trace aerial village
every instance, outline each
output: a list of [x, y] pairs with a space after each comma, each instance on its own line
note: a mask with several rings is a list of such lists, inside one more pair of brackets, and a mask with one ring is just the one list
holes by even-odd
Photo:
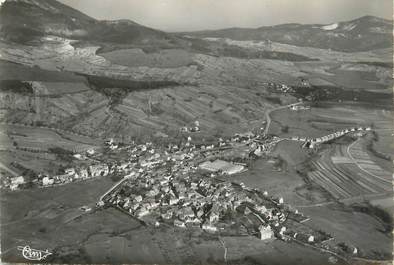
[[[92, 164], [84, 168], [66, 168], [64, 174], [51, 177], [40, 174], [32, 181], [36, 187], [49, 187], [101, 176], [114, 175], [120, 176], [119, 181], [98, 200], [97, 208], [114, 207], [145, 224], [157, 227], [165, 225], [182, 228], [197, 228], [208, 233], [232, 235], [252, 235], [264, 240], [275, 238], [286, 240], [294, 240], [303, 244], [311, 244], [327, 250], [341, 251], [338, 246], [328, 246], [332, 236], [322, 231], [316, 231], [301, 225], [310, 219], [283, 202], [283, 198], [271, 196], [268, 192], [247, 187], [242, 183], [238, 184], [226, 181], [226, 176], [246, 171], [248, 161], [269, 154], [278, 142], [285, 140], [275, 136], [249, 132], [241, 134], [237, 134], [227, 139], [219, 138], [216, 142], [208, 145], [194, 144], [190, 135], [179, 145], [171, 144], [163, 148], [150, 143], [126, 145], [117, 143], [112, 139], [106, 141], [103, 153], [90, 150], [85, 154], [73, 154], [78, 159], [94, 158], [93, 161], [107, 161]], [[367, 131], [371, 128], [353, 128], [344, 130], [316, 139], [310, 139], [295, 137], [286, 140], [303, 141], [305, 147], [312, 148], [311, 146], [331, 140], [352, 132]], [[22, 175], [2, 182], [2, 188], [14, 190], [21, 189], [25, 183]], [[199, 131], [198, 121], [192, 128], [182, 127], [181, 132], [190, 132]], [[346, 246], [347, 252], [357, 253], [357, 248]], [[110, 153], [117, 159], [112, 162], [106, 157]], [[120, 155], [122, 152], [124, 159], [119, 159]]]
[[[218, 172], [226, 174], [234, 174], [247, 170], [244, 161], [250, 159], [250, 157], [258, 157], [270, 151], [280, 139], [274, 136], [262, 137], [249, 132], [242, 134], [237, 134], [229, 139], [225, 140], [219, 138], [217, 143], [205, 144], [192, 144], [192, 139], [189, 135], [181, 145], [171, 144], [166, 148], [156, 148], [149, 142], [138, 145], [134, 144], [128, 145], [123, 145], [118, 143], [114, 143], [113, 138], [106, 141], [104, 150], [100, 152], [90, 149], [83, 154], [77, 153], [72, 156], [77, 160], [82, 160], [91, 161], [90, 165], [66, 168], [62, 174], [51, 176], [41, 173], [37, 174], [28, 184], [25, 177], [21, 176], [9, 178], [2, 178], [1, 189], [17, 190], [32, 187], [47, 187], [64, 184], [117, 173], [124, 169], [133, 168], [133, 169], [140, 168], [151, 167], [158, 164], [165, 165], [170, 161], [179, 161], [182, 163], [189, 158], [195, 161], [204, 161], [197, 165], [199, 168], [214, 172]], [[128, 156], [124, 161], [118, 159], [110, 163], [105, 154], [112, 152], [115, 157], [117, 152], [127, 152]], [[183, 132], [195, 132], [200, 130], [198, 121], [197, 120], [192, 128], [184, 127], [180, 129]], [[219, 157], [224, 159], [213, 159]]]
[[[356, 127], [340, 130], [324, 136], [315, 138], [310, 138], [299, 136], [294, 136], [287, 138], [281, 138], [274, 136], [261, 135], [250, 132], [235, 135], [226, 140], [219, 138], [217, 142], [206, 145], [200, 144], [197, 145], [192, 143], [191, 133], [200, 131], [199, 123], [197, 120], [192, 127], [181, 127], [180, 132], [190, 134], [185, 142], [183, 146], [173, 145], [170, 144], [163, 154], [151, 147], [152, 143], [148, 143], [137, 145], [123, 146], [119, 149], [119, 144], [114, 143], [112, 138], [106, 142], [106, 148], [103, 153], [97, 152], [93, 149], [88, 149], [85, 154], [77, 153], [73, 154], [73, 157], [78, 160], [89, 160], [94, 162], [89, 165], [84, 166], [65, 168], [63, 174], [51, 176], [41, 173], [36, 174], [28, 183], [24, 176], [2, 178], [0, 184], [0, 189], [18, 190], [31, 187], [47, 187], [65, 184], [111, 174], [119, 170], [119, 166], [114, 163], [108, 163], [104, 156], [107, 151], [125, 150], [130, 151], [131, 157], [140, 161], [140, 166], [143, 167], [180, 160], [191, 159], [202, 163], [197, 166], [203, 170], [230, 175], [242, 172], [247, 170], [245, 161], [252, 158], [260, 157], [265, 154], [269, 154], [278, 142], [285, 140], [301, 142], [303, 148], [313, 149], [321, 144], [334, 140], [348, 134], [352, 134], [358, 137], [362, 136], [364, 132], [371, 131], [371, 127]], [[138, 164], [131, 164], [126, 159], [122, 164], [121, 169], [134, 167]], [[291, 105], [289, 109], [293, 110], [308, 109], [308, 106]], [[147, 161], [142, 159], [145, 153], [155, 154]]]

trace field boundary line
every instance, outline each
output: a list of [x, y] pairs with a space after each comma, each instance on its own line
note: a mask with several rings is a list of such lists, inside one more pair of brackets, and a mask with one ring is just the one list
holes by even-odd
[[359, 169], [368, 174], [387, 183], [392, 184], [392, 181], [387, 180], [376, 175], [368, 171], [361, 167], [361, 165], [355, 160], [350, 151], [350, 150], [357, 142], [361, 140], [361, 138], [358, 139], [347, 147], [347, 153], [352, 161], [354, 162]]

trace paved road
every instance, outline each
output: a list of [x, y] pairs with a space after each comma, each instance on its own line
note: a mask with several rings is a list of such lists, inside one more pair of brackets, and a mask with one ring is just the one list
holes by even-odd
[[104, 198], [110, 193], [114, 190], [125, 181], [130, 178], [129, 177], [127, 174], [126, 176], [119, 181], [113, 186], [104, 193], [99, 199], [99, 201], [103, 201]]

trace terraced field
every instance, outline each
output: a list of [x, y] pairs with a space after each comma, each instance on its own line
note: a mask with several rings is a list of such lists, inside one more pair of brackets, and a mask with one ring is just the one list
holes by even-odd
[[100, 57], [101, 56], [114, 63], [121, 65], [133, 67], [144, 66], [150, 67], [167, 68], [173, 68], [185, 66], [189, 65], [193, 62], [192, 58], [193, 54], [181, 49], [169, 49], [160, 51], [156, 53], [146, 53], [141, 49], [122, 49], [104, 53], [100, 53]]
[[57, 130], [43, 127], [39, 128], [30, 126], [16, 125], [8, 125], [5, 128], [6, 133], [8, 134], [12, 142], [16, 142], [17, 146], [17, 149], [21, 149], [43, 151], [47, 151], [51, 148], [58, 147], [68, 150], [73, 151], [82, 150], [78, 152], [92, 148], [96, 148], [100, 145], [100, 141], [85, 136], [72, 133], [62, 130]]
[[120, 103], [113, 107], [101, 107], [91, 112], [74, 125], [71, 130], [90, 133], [102, 132], [101, 136], [121, 137], [125, 136], [132, 137], [138, 137], [160, 131], [167, 134], [177, 132], [181, 127], [190, 125], [196, 120], [200, 121], [201, 133], [208, 135], [220, 129], [229, 135], [233, 132], [239, 131], [241, 127], [246, 130], [250, 129], [250, 124], [257, 120], [262, 120], [265, 111], [269, 106], [263, 97], [255, 97], [249, 90], [235, 87], [215, 86], [216, 87], [206, 85], [198, 87], [190, 86], [182, 86], [174, 88], [163, 88], [159, 90], [143, 91], [134, 91], [129, 93]]
[[69, 71], [93, 75], [97, 75], [122, 79], [143, 80], [162, 80], [181, 81], [185, 83], [192, 83], [198, 77], [196, 65], [178, 67], [174, 68], [158, 68], [142, 66], [136, 67], [130, 67], [112, 63], [103, 57], [95, 54], [99, 47], [95, 46], [76, 48], [72, 47], [73, 40], [66, 39], [55, 37], [48, 37], [41, 40], [46, 44], [39, 46], [27, 46], [21, 45], [17, 48], [11, 45], [4, 43], [0, 43], [0, 52], [2, 60], [10, 61], [29, 66], [38, 66], [42, 69], [49, 70]]
[[323, 153], [319, 160], [311, 162], [315, 169], [308, 174], [309, 178], [324, 188], [336, 199], [347, 199], [367, 195], [390, 194], [393, 190], [393, 186], [391, 178], [392, 173], [386, 171], [372, 161], [362, 144], [362, 140], [358, 140], [349, 146], [339, 145], [335, 145]]
[[[320, 74], [330, 77], [335, 74], [332, 69], [365, 71], [375, 73], [375, 66], [356, 67], [352, 64], [343, 65], [339, 62], [340, 54], [333, 56], [336, 60], [316, 62], [311, 64], [276, 60], [223, 57], [169, 50], [151, 54], [129, 50], [117, 50], [102, 54], [97, 54], [98, 46], [73, 46], [73, 40], [50, 36], [42, 39], [43, 45], [33, 46], [20, 45], [16, 47], [4, 43], [0, 44], [1, 59], [19, 63], [18, 68], [25, 67], [22, 72], [51, 70], [59, 80], [45, 79], [48, 74], [41, 73], [43, 78], [25, 75], [30, 78], [21, 81], [41, 80], [41, 82], [33, 82], [34, 95], [23, 95], [8, 91], [0, 93], [0, 119], [4, 122], [21, 124], [50, 126], [96, 137], [113, 137], [128, 141], [134, 137], [143, 137], [157, 133], [174, 134], [181, 127], [191, 123], [198, 119], [205, 134], [221, 132], [231, 133], [237, 130], [246, 130], [263, 120], [265, 111], [275, 103], [288, 104], [294, 102], [295, 98], [290, 95], [275, 95], [273, 101], [268, 101], [267, 82], [274, 82], [295, 85], [299, 84], [300, 78], [309, 77], [313, 78]], [[179, 82], [180, 85], [157, 89], [145, 89], [137, 91], [117, 89], [116, 82], [110, 88], [106, 87], [96, 89], [87, 75], [104, 77], [125, 82]], [[294, 127], [291, 123], [289, 134], [301, 134], [310, 133], [318, 135], [328, 130], [327, 125], [342, 115], [338, 115], [328, 121], [322, 114], [319, 121], [311, 117], [314, 128], [305, 130], [296, 124], [300, 121], [293, 119], [273, 126], [272, 133], [279, 134], [283, 124], [294, 122]], [[362, 53], [360, 58], [378, 61], [383, 56], [378, 53]], [[62, 76], [71, 76], [71, 72], [79, 74], [70, 82], [59, 82]], [[175, 62], [166, 60], [176, 53], [181, 53], [182, 60]], [[363, 122], [363, 117], [358, 117], [353, 121], [347, 120], [345, 125]], [[386, 75], [384, 70], [380, 69], [380, 84]], [[108, 95], [108, 89], [118, 97], [116, 101]], [[306, 53], [311, 51], [305, 48], [300, 48]], [[311, 73], [317, 69], [318, 73]], [[0, 78], [7, 79], [7, 75]], [[14, 64], [13, 71], [17, 70]]]
[[384, 49], [373, 51], [365, 52], [347, 53], [335, 51], [327, 51], [322, 49], [307, 47], [300, 47], [273, 42], [259, 41], [244, 41], [227, 39], [207, 38], [209, 40], [215, 42], [224, 42], [228, 44], [249, 49], [254, 49], [260, 51], [264, 51], [295, 54], [317, 59], [317, 61], [307, 62], [296, 62], [292, 63], [293, 68], [298, 70], [300, 75], [307, 77], [311, 85], [334, 86], [339, 86], [351, 88], [361, 88], [371, 90], [390, 92], [392, 84], [392, 72], [390, 67], [383, 67], [377, 64], [364, 64], [360, 62], [369, 62], [392, 63], [387, 59], [392, 57], [392, 49]]
[[297, 46], [271, 41], [270, 40], [268, 44], [266, 41], [246, 40], [239, 40], [215, 38], [206, 38], [206, 40], [213, 41], [223, 41], [228, 44], [246, 48], [254, 48], [254, 49], [271, 51], [292, 53], [301, 55], [313, 58], [317, 58], [321, 60], [332, 61], [375, 61], [380, 62], [389, 61], [387, 56], [385, 61], [381, 55], [383, 54], [389, 55], [392, 51], [389, 49], [383, 49], [375, 51], [367, 52], [360, 52], [348, 53], [337, 51], [333, 51], [327, 52], [327, 50], [318, 48]]
[[53, 125], [57, 123], [63, 123], [68, 119], [88, 113], [99, 106], [106, 105], [108, 101], [106, 97], [88, 88], [84, 83], [66, 82], [35, 82], [31, 82], [33, 89], [33, 94], [22, 94], [11, 91], [0, 93], [0, 109], [5, 110], [0, 118], [4, 122], [14, 122], [22, 124], [27, 124], [31, 125], [37, 122], [42, 124]]

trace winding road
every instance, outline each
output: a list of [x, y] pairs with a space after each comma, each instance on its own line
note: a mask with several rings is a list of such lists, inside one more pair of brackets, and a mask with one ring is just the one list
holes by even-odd
[[294, 103], [287, 105], [274, 108], [267, 111], [265, 113], [266, 122], [267, 122], [266, 126], [264, 130], [264, 134], [267, 135], [268, 132], [271, 124], [271, 119], [270, 114], [274, 111], [280, 110], [283, 109], [290, 108], [290, 107], [298, 105], [303, 104], [303, 102], [296, 102], [298, 103]]

